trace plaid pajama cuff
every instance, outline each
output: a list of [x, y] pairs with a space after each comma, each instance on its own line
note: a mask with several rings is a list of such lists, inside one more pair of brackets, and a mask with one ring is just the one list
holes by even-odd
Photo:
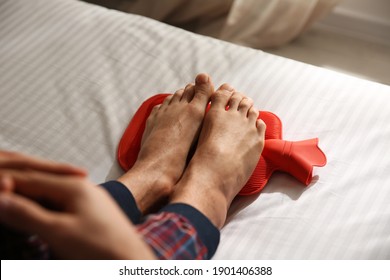
[[196, 209], [186, 204], [177, 203], [169, 205], [160, 210], [158, 214], [149, 215], [144, 223], [138, 226], [138, 230], [143, 236], [145, 241], [149, 244], [156, 254], [159, 259], [210, 259], [214, 254], [219, 243], [220, 233], [218, 229], [200, 212]]
[[121, 183], [117, 181], [109, 181], [99, 185], [102, 187], [108, 192], [127, 216], [131, 220], [133, 224], [138, 224], [141, 222], [141, 218], [142, 214], [138, 208], [135, 200], [132, 194], [126, 186]]
[[160, 210], [159, 213], [147, 216], [146, 220], [142, 220], [142, 216], [137, 206], [134, 198], [128, 188], [118, 181], [110, 181], [100, 185], [115, 199], [117, 203], [128, 217], [137, 227], [139, 231], [143, 236], [145, 240], [152, 248], [160, 259], [210, 259], [214, 254], [219, 243], [220, 233], [218, 229], [209, 221], [209, 219], [196, 209], [189, 205], [177, 203], [168, 205]]

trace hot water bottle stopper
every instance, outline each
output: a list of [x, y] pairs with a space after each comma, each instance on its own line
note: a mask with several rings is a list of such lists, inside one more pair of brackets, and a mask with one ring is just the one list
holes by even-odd
[[[264, 188], [274, 171], [280, 171], [288, 173], [307, 186], [311, 183], [313, 167], [326, 165], [326, 156], [318, 146], [318, 138], [300, 141], [287, 141], [282, 139], [282, 123], [278, 116], [270, 112], [264, 111], [259, 111], [259, 118], [264, 121], [266, 125], [265, 140], [264, 148], [258, 163], [253, 173], [247, 183], [241, 190], [238, 195], [250, 195], [258, 193]], [[145, 129], [146, 121], [154, 106], [161, 104], [169, 94], [158, 94], [148, 99], [142, 104], [133, 117], [125, 131], [120, 141], [117, 155], [119, 163], [123, 170], [128, 171], [134, 164], [140, 150], [142, 136]]]

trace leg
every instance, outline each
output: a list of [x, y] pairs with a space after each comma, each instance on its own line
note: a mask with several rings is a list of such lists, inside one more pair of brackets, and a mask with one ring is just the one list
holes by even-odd
[[263, 147], [265, 128], [264, 122], [256, 120], [259, 112], [252, 107], [252, 101], [241, 94], [227, 89], [232, 89], [227, 85], [223, 85], [212, 97], [211, 110], [206, 114], [196, 151], [180, 181], [176, 184], [171, 203], [162, 209], [158, 215], [151, 215], [138, 229], [143, 236], [145, 241], [151, 246], [158, 258], [169, 259], [181, 258], [186, 259], [210, 259], [216, 251], [219, 241], [219, 230], [225, 222], [227, 211], [233, 199], [248, 180], [258, 161]]
[[206, 107], [213, 91], [213, 86], [209, 76], [204, 74], [196, 76], [195, 85], [189, 84], [185, 89], [177, 91], [175, 94], [167, 98], [160, 106], [156, 106], [148, 119], [145, 131], [142, 140], [141, 149], [137, 161], [132, 169], [118, 179], [118, 181], [127, 187], [134, 197], [138, 207], [142, 213], [147, 213], [153, 210], [159, 202], [167, 200], [173, 191], [173, 187], [181, 177], [186, 165], [187, 157], [192, 145], [198, 137], [204, 116]]
[[175, 187], [175, 191], [172, 197], [171, 203], [182, 203], [190, 205], [197, 209], [207, 217], [216, 227], [221, 228], [225, 222], [227, 211], [233, 199], [248, 180], [258, 161], [264, 145], [265, 124], [261, 120], [257, 120], [258, 112], [253, 106], [252, 101], [225, 84], [211, 97], [211, 107], [205, 118], [196, 151], [182, 178]]
[[[163, 209], [159, 213], [148, 216], [145, 222], [137, 226], [138, 231], [143, 237], [147, 244], [149, 244], [158, 259], [185, 259], [189, 260], [204, 259], [210, 259], [213, 255], [219, 242], [219, 232], [216, 228], [212, 227], [212, 233], [207, 236], [202, 236], [199, 234], [205, 231], [199, 232], [193, 224], [185, 215], [176, 213], [176, 210], [182, 210], [197, 211], [187, 206], [181, 209], [182, 205], [175, 204], [173, 208], [169, 206]], [[195, 219], [198, 223], [202, 223], [202, 220]], [[202, 218], [206, 220], [206, 224], [209, 223], [205, 217]]]

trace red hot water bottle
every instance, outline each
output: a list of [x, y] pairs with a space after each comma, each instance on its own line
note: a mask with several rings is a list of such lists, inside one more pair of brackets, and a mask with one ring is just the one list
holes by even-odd
[[[288, 173], [307, 186], [312, 181], [312, 172], [314, 166], [324, 166], [326, 163], [326, 156], [318, 146], [318, 138], [300, 141], [287, 141], [282, 139], [282, 125], [281, 121], [275, 114], [265, 111], [260, 111], [259, 116], [266, 124], [265, 141], [264, 148], [259, 161], [253, 173], [248, 181], [238, 194], [241, 195], [250, 195], [258, 193], [264, 188], [274, 171], [280, 171]], [[136, 161], [140, 148], [143, 133], [145, 129], [146, 121], [154, 106], [161, 104], [169, 94], [158, 94], [146, 100], [136, 112], [125, 131], [120, 141], [118, 149], [118, 161], [123, 170], [127, 171], [133, 166]]]

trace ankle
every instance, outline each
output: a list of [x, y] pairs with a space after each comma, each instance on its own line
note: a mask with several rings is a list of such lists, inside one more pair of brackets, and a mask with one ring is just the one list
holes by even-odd
[[193, 166], [189, 166], [186, 171], [183, 177], [175, 187], [175, 190], [171, 198], [171, 203], [185, 203], [195, 208], [205, 215], [216, 227], [221, 228], [224, 224], [226, 219], [227, 211], [230, 205], [231, 201], [222, 190], [220, 183], [217, 177], [214, 173], [204, 169], [202, 166], [199, 168]]
[[[185, 164], [185, 159], [181, 159], [180, 157], [174, 157], [168, 160], [166, 158], [162, 157], [155, 156], [151, 158], [149, 157], [142, 157], [140, 155], [132, 169], [136, 169], [140, 171], [143, 177], [149, 177], [156, 178], [156, 180], [161, 180], [170, 186], [172, 186], [176, 184], [182, 175], [184, 170]], [[166, 150], [166, 153], [172, 153], [174, 152]], [[179, 150], [180, 148], [175, 149]]]
[[174, 182], [167, 176], [163, 174], [159, 174], [157, 171], [143, 168], [139, 166], [135, 165], [134, 167], [119, 178], [117, 180], [123, 184], [127, 187], [134, 197], [138, 207], [143, 214], [149, 213], [150, 211], [159, 206], [161, 203], [166, 202], [171, 195], [173, 191]]
[[190, 178], [196, 181], [203, 182], [204, 185], [209, 186], [212, 190], [225, 198], [229, 205], [234, 198], [237, 194], [235, 186], [237, 185], [237, 181], [239, 181], [239, 175], [231, 173], [225, 174], [225, 177], [220, 175], [225, 173], [223, 164], [209, 165], [205, 162], [213, 162], [214, 157], [212, 155], [210, 160], [210, 153], [206, 157], [203, 155], [199, 156], [199, 153], [194, 156], [194, 157], [187, 169], [185, 175]]

